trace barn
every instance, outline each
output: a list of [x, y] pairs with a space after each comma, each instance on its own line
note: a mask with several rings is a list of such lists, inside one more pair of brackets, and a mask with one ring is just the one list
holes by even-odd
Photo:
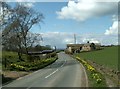
[[67, 51], [69, 51], [71, 53], [78, 53], [84, 51], [90, 51], [100, 49], [100, 44], [90, 43], [88, 42], [84, 44], [67, 44], [67, 49], [66, 47]]

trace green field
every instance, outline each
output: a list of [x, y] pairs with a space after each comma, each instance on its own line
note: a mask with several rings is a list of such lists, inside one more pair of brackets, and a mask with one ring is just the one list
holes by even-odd
[[104, 49], [96, 51], [86, 52], [81, 53], [77, 54], [74, 55], [76, 55], [87, 60], [91, 60], [99, 64], [101, 64], [105, 66], [106, 67], [111, 68], [117, 70], [118, 70], [118, 46], [114, 46], [112, 47], [104, 47]]
[[0, 56], [1, 61], [0, 59], [1, 62], [2, 60], [2, 65], [0, 65], [0, 69], [2, 67], [3, 70], [7, 70], [22, 71], [32, 71], [37, 70], [46, 66], [56, 61], [57, 60], [57, 56], [56, 52], [50, 53], [51, 54], [47, 55], [47, 58], [43, 60], [40, 60], [38, 57], [34, 56], [34, 57], [29, 55], [23, 54], [22, 57], [23, 60], [21, 60], [23, 61], [19, 60], [17, 53], [18, 52], [3, 51], [2, 54], [2, 56]]
[[[11, 52], [11, 51], [2, 51], [2, 56], [0, 57], [0, 59], [2, 59], [2, 61], [4, 61], [5, 57], [8, 61], [10, 61], [10, 62], [16, 62], [19, 61], [19, 58], [17, 52]], [[22, 55], [22, 59], [25, 60], [27, 59], [27, 56], [25, 54]], [[1, 58], [2, 57], [2, 58]]]

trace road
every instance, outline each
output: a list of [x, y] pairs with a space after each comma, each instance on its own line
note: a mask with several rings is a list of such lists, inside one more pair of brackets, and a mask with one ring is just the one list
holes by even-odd
[[20, 78], [2, 87], [26, 87], [26, 89], [29, 89], [33, 87], [83, 87], [87, 86], [87, 80], [84, 69], [80, 63], [76, 60], [71, 57], [63, 52], [62, 52], [58, 54], [58, 60], [54, 63], [45, 68], [39, 70], [35, 72]]

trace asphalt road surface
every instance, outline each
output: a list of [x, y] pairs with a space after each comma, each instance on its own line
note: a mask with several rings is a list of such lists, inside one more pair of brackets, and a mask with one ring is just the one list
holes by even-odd
[[26, 89], [29, 89], [33, 87], [86, 87], [87, 85], [87, 81], [86, 74], [83, 67], [82, 66], [79, 62], [63, 52], [62, 52], [58, 54], [58, 60], [54, 63], [50, 65], [45, 68], [39, 70], [35, 72], [20, 78], [19, 78], [16, 80], [2, 87], [26, 87]]

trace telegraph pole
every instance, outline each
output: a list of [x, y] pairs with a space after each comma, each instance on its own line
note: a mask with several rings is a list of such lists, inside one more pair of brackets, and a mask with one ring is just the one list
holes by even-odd
[[74, 44], [76, 44], [76, 34], [74, 34]]

